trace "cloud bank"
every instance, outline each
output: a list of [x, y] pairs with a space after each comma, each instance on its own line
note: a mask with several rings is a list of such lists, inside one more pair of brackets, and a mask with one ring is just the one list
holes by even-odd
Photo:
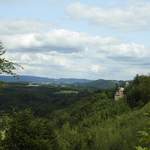
[[134, 31], [137, 30], [145, 30], [145, 28], [149, 28], [150, 22], [150, 12], [149, 14], [150, 6], [150, 2], [143, 0], [139, 1], [128, 1], [128, 5], [126, 6], [105, 7], [97, 6], [93, 6], [85, 4], [78, 2], [71, 4], [67, 7], [67, 12], [69, 16], [75, 19], [80, 20], [84, 20], [92, 24], [94, 24], [100, 26], [100, 25], [117, 29]]
[[135, 75], [135, 73], [148, 72], [150, 64], [150, 49], [141, 44], [135, 43], [127, 43], [116, 38], [110, 37], [104, 37], [99, 35], [95, 36], [85, 33], [77, 32], [70, 30], [57, 28], [53, 26], [49, 23], [45, 23], [36, 21], [31, 22], [21, 21], [12, 21], [14, 22], [3, 21], [0, 26], [0, 38], [3, 42], [8, 51], [6, 57], [22, 65], [25, 69], [20, 73], [25, 74], [39, 75], [58, 78], [63, 77], [89, 78], [92, 79], [104, 78], [109, 79], [128, 79]]

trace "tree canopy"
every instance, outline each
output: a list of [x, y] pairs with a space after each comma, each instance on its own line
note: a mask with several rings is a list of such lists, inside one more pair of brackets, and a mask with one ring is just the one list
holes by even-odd
[[4, 58], [3, 55], [5, 54], [6, 50], [3, 45], [1, 41], [0, 43], [0, 74], [4, 73], [13, 75], [16, 73], [14, 72], [16, 69], [16, 64]]
[[142, 76], [137, 75], [127, 88], [126, 90], [127, 100], [128, 104], [132, 107], [140, 106], [144, 105], [150, 101], [150, 77], [149, 75], [145, 76], [147, 75], [140, 75]]

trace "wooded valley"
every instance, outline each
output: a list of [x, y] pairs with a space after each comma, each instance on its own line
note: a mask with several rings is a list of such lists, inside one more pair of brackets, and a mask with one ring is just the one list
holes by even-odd
[[[0, 94], [0, 116], [1, 114], [0, 123], [0, 149], [5, 150], [135, 150], [133, 149], [142, 150], [149, 150], [150, 146], [150, 80], [150, 76], [138, 76], [138, 74], [132, 82], [125, 88], [125, 97], [118, 101], [114, 101], [115, 89], [99, 90], [93, 90], [82, 88], [81, 89], [73, 87], [56, 87], [48, 85], [36, 87], [29, 87], [21, 83], [1, 83]], [[77, 91], [79, 92], [65, 92], [63, 91]]]

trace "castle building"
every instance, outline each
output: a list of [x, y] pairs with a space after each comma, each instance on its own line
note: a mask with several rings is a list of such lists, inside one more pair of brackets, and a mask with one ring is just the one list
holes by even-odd
[[116, 91], [114, 98], [116, 102], [117, 101], [124, 97], [124, 89], [125, 88], [121, 87]]

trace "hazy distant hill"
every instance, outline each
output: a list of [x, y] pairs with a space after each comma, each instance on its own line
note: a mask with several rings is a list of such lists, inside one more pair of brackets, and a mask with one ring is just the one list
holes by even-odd
[[110, 80], [99, 79], [99, 80], [92, 81], [87, 83], [81, 84], [79, 85], [86, 87], [94, 88], [103, 89], [111, 89], [116, 87], [116, 84], [120, 85], [124, 84], [124, 81]]
[[70, 78], [66, 78], [54, 79], [42, 77], [28, 76], [21, 76], [17, 77], [7, 76], [2, 76], [1, 74], [0, 79], [0, 81], [13, 83], [14, 82], [21, 83], [19, 82], [24, 83], [28, 83], [45, 84], [62, 85], [73, 85], [81, 87], [93, 88], [104, 89], [110, 89], [115, 87], [117, 83], [118, 84], [122, 84], [123, 82], [124, 81], [110, 80], [106, 80], [102, 79], [96, 80], [78, 79]]
[[7, 82], [30, 82], [40, 84], [49, 84], [47, 83], [52, 84], [60, 84], [58, 85], [64, 84], [68, 84], [83, 83], [87, 83], [91, 81], [92, 80], [80, 79], [75, 79], [71, 78], [65, 79], [66, 78], [56, 79], [52, 79], [43, 77], [27, 76], [21, 76], [17, 77], [9, 76], [2, 76], [1, 74], [0, 79], [0, 81]]
[[16, 77], [10, 76], [2, 76], [1, 74], [0, 79], [0, 81], [7, 82], [28, 82], [41, 83], [46, 82], [44, 83], [48, 82], [52, 81], [51, 80], [47, 78], [40, 77], [30, 76], [20, 76]]

